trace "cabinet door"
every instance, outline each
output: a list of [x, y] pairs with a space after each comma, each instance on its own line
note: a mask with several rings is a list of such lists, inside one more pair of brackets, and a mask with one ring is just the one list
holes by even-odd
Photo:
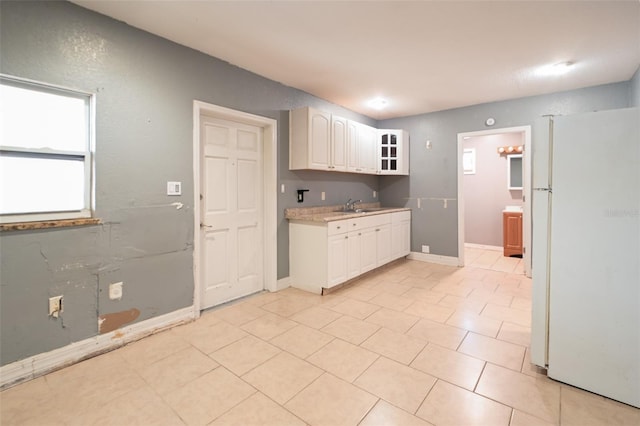
[[380, 266], [385, 264], [391, 261], [391, 225], [387, 224], [375, 228], [376, 236], [376, 266]]
[[402, 130], [378, 130], [377, 141], [377, 171], [379, 174], [392, 175], [408, 175], [408, 133]]
[[347, 120], [341, 117], [336, 116], [332, 116], [331, 121], [331, 155], [329, 169], [337, 171], [347, 171], [347, 151], [348, 133]]
[[504, 256], [522, 255], [522, 213], [503, 213], [503, 234]]
[[377, 263], [377, 249], [376, 251], [377, 241], [376, 228], [366, 228], [361, 231], [360, 241], [361, 253], [361, 273], [364, 273], [375, 268]]
[[347, 170], [351, 172], [360, 172], [359, 147], [358, 141], [358, 137], [359, 123], [349, 120], [348, 119], [347, 126]]
[[315, 109], [309, 109], [309, 169], [329, 170], [330, 162], [331, 116], [332, 115]]
[[362, 232], [358, 231], [348, 233], [347, 248], [347, 279], [351, 279], [361, 274], [361, 233]]
[[402, 222], [392, 224], [391, 237], [391, 256], [392, 260], [398, 259], [403, 256], [403, 231]]
[[358, 132], [358, 147], [359, 167], [362, 173], [367, 173], [372, 174], [376, 173], [377, 165], [376, 146], [377, 148], [377, 129], [366, 125], [360, 125]]
[[403, 221], [392, 224], [391, 237], [391, 261], [407, 255], [410, 253], [410, 221]]
[[378, 171], [382, 174], [396, 174], [398, 170], [398, 135], [391, 131], [380, 131], [378, 138], [378, 153], [379, 157], [378, 164]]
[[328, 287], [331, 287], [341, 283], [347, 280], [347, 266], [348, 234], [340, 234], [329, 237], [327, 246], [328, 252]]
[[401, 225], [402, 247], [401, 256], [405, 256], [410, 254], [410, 250], [411, 250], [410, 246], [411, 228], [411, 222], [407, 220], [402, 222]]

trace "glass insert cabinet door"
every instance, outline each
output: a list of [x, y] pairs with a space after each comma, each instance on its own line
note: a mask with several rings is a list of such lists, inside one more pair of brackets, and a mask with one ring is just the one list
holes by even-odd
[[398, 171], [399, 154], [398, 135], [391, 133], [384, 133], [380, 135], [380, 147], [379, 145], [380, 153], [380, 167], [381, 171]]

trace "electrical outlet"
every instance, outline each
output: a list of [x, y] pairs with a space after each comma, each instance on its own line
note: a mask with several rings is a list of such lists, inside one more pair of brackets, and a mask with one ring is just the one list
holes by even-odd
[[373, 198], [377, 198], [377, 191], [374, 190], [373, 193]]
[[427, 245], [422, 245], [422, 252], [424, 253], [428, 253], [426, 254], [430, 253], [430, 247]]
[[112, 300], [119, 300], [122, 298], [123, 294], [123, 282], [116, 282], [118, 283], [113, 283], [109, 285], [109, 298]]
[[322, 201], [326, 200], [326, 194], [323, 190], [321, 193], [321, 200], [324, 200]]
[[58, 318], [59, 314], [63, 312], [63, 297], [61, 294], [60, 296], [56, 296], [52, 297], [49, 298], [49, 315]]

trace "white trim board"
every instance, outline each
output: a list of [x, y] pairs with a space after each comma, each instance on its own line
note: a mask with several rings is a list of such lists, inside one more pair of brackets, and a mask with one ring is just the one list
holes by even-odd
[[118, 348], [129, 343], [174, 326], [192, 321], [194, 317], [193, 307], [187, 307], [179, 310], [143, 321], [103, 334], [70, 344], [54, 350], [29, 357], [0, 367], [0, 390], [35, 378], [86, 359]]
[[273, 292], [278, 290], [277, 269], [277, 156], [278, 149], [277, 132], [277, 121], [272, 119], [195, 100], [193, 100], [193, 140], [194, 218], [194, 243], [193, 262], [194, 284], [194, 316], [199, 318], [201, 307], [201, 289], [202, 283], [200, 259], [201, 255], [200, 207], [200, 172], [201, 157], [200, 140], [200, 116], [205, 115], [217, 118], [248, 124], [262, 128], [263, 144], [263, 218], [264, 228], [263, 243], [264, 263], [263, 267], [264, 279], [264, 289]]
[[291, 279], [289, 276], [278, 280], [276, 286], [276, 290], [274, 291], [278, 291], [291, 287]]
[[411, 260], [415, 260], [424, 262], [452, 266], [463, 266], [461, 263], [459, 258], [454, 257], [423, 253], [419, 252], [412, 252], [406, 257]]

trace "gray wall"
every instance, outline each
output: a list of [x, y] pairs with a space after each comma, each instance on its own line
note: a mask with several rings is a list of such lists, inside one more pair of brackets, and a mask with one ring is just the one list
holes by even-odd
[[630, 106], [636, 107], [640, 107], [640, 67], [634, 74], [634, 75], [630, 81], [631, 83], [631, 95]]
[[[421, 245], [429, 245], [432, 254], [457, 257], [458, 249], [457, 198], [457, 133], [486, 130], [485, 121], [489, 116], [497, 120], [494, 129], [530, 125], [537, 119], [546, 114], [563, 115], [599, 110], [622, 108], [630, 106], [631, 83], [627, 81], [577, 90], [491, 103], [382, 121], [377, 124], [381, 128], [401, 128], [410, 132], [410, 163], [411, 173], [408, 178], [380, 177], [380, 199], [382, 204], [400, 205], [412, 208], [412, 231], [411, 250], [421, 252]], [[427, 150], [425, 144], [428, 139], [432, 142], [432, 149]], [[417, 208], [417, 198], [421, 198], [421, 207]], [[449, 199], [445, 208], [444, 198]]]
[[503, 146], [515, 146], [524, 144], [523, 135], [518, 133], [490, 135], [469, 138], [462, 143], [464, 148], [474, 148], [476, 153], [476, 174], [464, 174], [463, 179], [464, 209], [465, 217], [465, 243], [497, 246], [502, 247], [503, 241], [502, 212], [507, 205], [522, 205], [522, 190], [508, 190], [507, 185], [507, 155], [498, 155], [497, 148]]
[[[101, 226], [34, 231], [5, 232], [1, 234], [0, 361], [2, 365], [97, 335], [99, 316], [136, 309], [140, 310], [139, 321], [193, 305], [193, 234], [192, 103], [195, 99], [277, 119], [279, 136], [278, 194], [278, 278], [288, 276], [288, 228], [283, 216], [283, 208], [297, 206], [295, 188], [310, 188], [305, 205], [320, 204], [320, 191], [327, 192], [327, 204], [343, 203], [349, 197], [371, 201], [373, 190], [379, 190], [377, 176], [288, 171], [288, 109], [310, 105], [373, 125], [376, 121], [199, 53], [69, 3], [49, 2], [0, 2], [0, 7], [0, 69], [2, 73], [97, 93], [96, 214], [103, 222]], [[47, 297], [64, 294], [65, 306], [61, 320], [47, 317]], [[107, 296], [109, 283], [124, 281], [124, 298], [113, 302]], [[183, 181], [182, 197], [166, 197], [167, 180]], [[176, 200], [185, 204], [180, 211], [168, 205]], [[279, 193], [280, 183], [286, 183], [286, 194]]]

